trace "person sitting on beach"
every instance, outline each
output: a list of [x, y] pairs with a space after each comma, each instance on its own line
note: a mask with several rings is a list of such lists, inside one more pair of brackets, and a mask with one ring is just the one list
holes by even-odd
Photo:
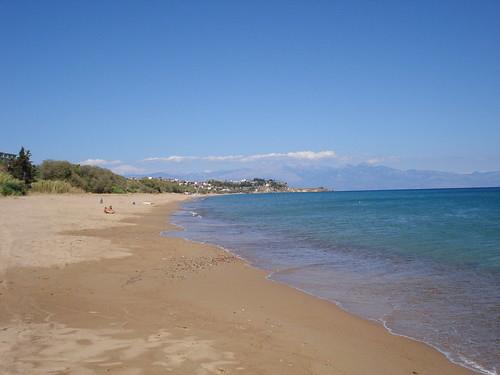
[[109, 214], [114, 214], [115, 212], [110, 204], [109, 208], [105, 206], [104, 209], [104, 213]]

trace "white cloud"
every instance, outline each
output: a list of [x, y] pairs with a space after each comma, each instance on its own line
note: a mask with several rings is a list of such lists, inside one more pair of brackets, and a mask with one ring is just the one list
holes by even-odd
[[322, 151], [318, 152], [310, 151], [297, 151], [299, 152], [278, 153], [258, 154], [242, 157], [241, 161], [250, 161], [266, 159], [281, 159], [285, 158], [301, 160], [316, 160], [336, 158], [337, 156], [334, 151]]
[[378, 164], [382, 161], [384, 160], [381, 158], [371, 158], [366, 161], [367, 164], [373, 165]]
[[384, 156], [379, 156], [369, 157], [369, 158], [361, 161], [370, 165], [378, 165], [382, 163], [395, 162], [399, 161], [399, 157], [391, 155], [388, 155]]
[[287, 156], [294, 158], [300, 159], [313, 160], [336, 158], [337, 156], [335, 152], [336, 151], [322, 151], [318, 152], [306, 151], [303, 151], [299, 152], [292, 152], [287, 154]]
[[115, 173], [120, 174], [141, 174], [145, 172], [143, 169], [136, 167], [132, 165], [124, 164], [120, 164], [122, 165], [115, 166], [110, 169]]
[[328, 150], [326, 151], [321, 151], [317, 152], [311, 151], [303, 151], [283, 153], [270, 153], [262, 154], [244, 155], [200, 156], [178, 156], [176, 155], [164, 157], [150, 157], [143, 160], [144, 161], [182, 162], [188, 160], [222, 161], [227, 161], [248, 162], [262, 160], [284, 159], [307, 160], [311, 161], [325, 159], [334, 159], [338, 157], [335, 151]]
[[152, 161], [175, 162], [181, 162], [191, 160], [197, 160], [218, 161], [237, 160], [242, 158], [244, 156], [236, 155], [214, 156], [187, 156], [171, 155], [173, 156], [159, 157], [148, 157], [142, 161]]
[[116, 165], [122, 163], [122, 162], [118, 160], [114, 160], [94, 159], [87, 159], [85, 160], [80, 162], [79, 164], [84, 165], [97, 166]]
[[188, 156], [184, 156], [172, 155], [174, 156], [162, 157], [150, 157], [143, 160], [144, 161], [154, 161], [173, 162], [180, 162], [188, 160], [194, 160], [198, 159], [198, 157]]
[[78, 164], [84, 165], [104, 167], [108, 168], [115, 173], [120, 174], [140, 174], [145, 172], [145, 170], [136, 166], [128, 164], [124, 164], [121, 160], [90, 159], [86, 159]]
[[223, 156], [209, 156], [201, 157], [199, 158], [203, 160], [214, 161], [225, 161], [238, 160], [242, 160], [240, 159], [244, 157], [241, 155], [227, 155]]

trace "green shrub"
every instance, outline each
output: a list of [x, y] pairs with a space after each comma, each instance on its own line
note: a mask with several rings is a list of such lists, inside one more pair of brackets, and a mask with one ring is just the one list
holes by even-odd
[[24, 182], [20, 180], [16, 179], [7, 173], [3, 172], [0, 172], [0, 194], [5, 196], [8, 195], [24, 195], [26, 192], [26, 186]]
[[59, 194], [64, 193], [82, 193], [83, 191], [82, 189], [74, 187], [69, 183], [65, 181], [55, 180], [39, 180], [31, 185], [31, 191], [37, 193]]
[[139, 181], [130, 179], [126, 181], [126, 191], [132, 193], [143, 192], [143, 186]]
[[72, 164], [66, 161], [46, 160], [40, 166], [40, 175], [42, 179], [51, 180], [61, 180], [69, 183], [73, 186], [82, 189], [87, 192], [98, 193], [126, 192], [127, 182], [125, 178], [116, 174], [109, 170], [95, 166]]
[[121, 194], [126, 193], [126, 190], [123, 188], [119, 186], [113, 185], [111, 189], [111, 192], [115, 194]]
[[49, 160], [45, 160], [39, 167], [40, 177], [45, 180], [61, 180], [63, 181], [68, 179], [72, 176], [73, 170], [73, 166], [70, 162], [66, 161]]
[[[127, 179], [124, 177], [116, 174], [109, 170], [95, 166], [73, 164], [66, 161], [47, 160], [42, 163], [38, 169], [40, 177], [44, 180], [63, 181], [75, 187], [91, 193], [125, 193], [129, 192], [134, 193], [156, 193], [173, 192], [177, 193], [190, 192], [196, 191], [192, 186], [181, 185], [177, 182], [165, 180], [158, 178]], [[43, 189], [39, 192], [50, 192], [52, 188], [41, 186], [35, 189]]]

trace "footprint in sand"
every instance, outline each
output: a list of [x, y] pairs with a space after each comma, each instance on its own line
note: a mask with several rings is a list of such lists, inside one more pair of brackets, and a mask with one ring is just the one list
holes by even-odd
[[[9, 327], [0, 328], [0, 374], [28, 374], [39, 375], [51, 373], [68, 373], [80, 375], [88, 375], [102, 372], [104, 367], [108, 372], [119, 369], [119, 374], [130, 375], [148, 374], [148, 368], [143, 365], [147, 358], [162, 358], [150, 364], [151, 368], [159, 366], [171, 371], [177, 370], [182, 371], [183, 367], [195, 369], [195, 375], [224, 374], [237, 365], [233, 352], [221, 352], [216, 349], [213, 340], [203, 340], [194, 336], [184, 337], [173, 337], [168, 331], [160, 330], [146, 337], [134, 337], [133, 330], [103, 329], [85, 329], [71, 328], [61, 324], [49, 323], [33, 324], [17, 323]], [[140, 368], [132, 366], [135, 361], [141, 361]]]

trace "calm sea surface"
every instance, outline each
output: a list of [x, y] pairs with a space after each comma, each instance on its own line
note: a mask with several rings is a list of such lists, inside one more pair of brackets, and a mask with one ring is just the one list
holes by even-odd
[[423, 341], [437, 348], [454, 361], [482, 373], [495, 374], [500, 366], [500, 188], [464, 189], [272, 194], [220, 196], [190, 201], [175, 215], [172, 221], [186, 230], [175, 234], [194, 240], [217, 244], [246, 259], [256, 266], [268, 270], [271, 278], [336, 303], [346, 310], [381, 323], [391, 332]]

